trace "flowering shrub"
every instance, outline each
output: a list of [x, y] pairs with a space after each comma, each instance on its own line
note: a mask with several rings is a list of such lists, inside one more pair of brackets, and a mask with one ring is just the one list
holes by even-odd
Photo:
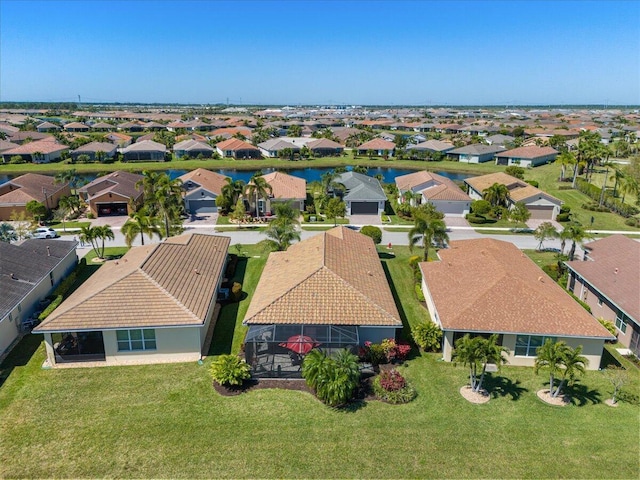
[[404, 377], [395, 369], [389, 371], [383, 371], [380, 373], [379, 380], [380, 385], [384, 390], [389, 391], [398, 391], [406, 386], [406, 381]]
[[371, 362], [374, 366], [383, 363], [403, 362], [406, 358], [411, 349], [410, 345], [406, 344], [397, 344], [395, 340], [391, 339], [385, 339], [379, 344], [375, 344], [369, 341], [365, 342], [364, 347], [360, 349], [359, 354], [360, 358], [364, 361]]

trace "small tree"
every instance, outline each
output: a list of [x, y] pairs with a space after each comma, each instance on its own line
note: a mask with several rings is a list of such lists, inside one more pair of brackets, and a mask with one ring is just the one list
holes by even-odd
[[39, 223], [43, 217], [47, 214], [47, 209], [44, 204], [35, 200], [31, 200], [24, 206], [27, 212], [35, 221]]
[[[548, 338], [543, 345], [536, 350], [537, 357], [535, 361], [535, 373], [537, 374], [541, 368], [549, 370], [549, 394], [554, 398], [559, 395], [565, 383], [573, 381], [575, 377], [585, 372], [585, 366], [588, 365], [588, 361], [585, 357], [581, 356], [582, 346], [578, 346], [574, 350], [562, 341], [554, 342]], [[560, 377], [561, 381], [557, 388], [555, 386], [555, 379]]]
[[543, 242], [548, 239], [557, 238], [558, 234], [557, 230], [551, 222], [543, 222], [536, 228], [533, 234], [535, 239], [539, 242], [536, 250], [543, 250]]
[[517, 202], [514, 206], [509, 212], [509, 217], [511, 221], [518, 223], [525, 223], [531, 216], [531, 212], [527, 208], [524, 202]]
[[627, 383], [629, 379], [628, 372], [624, 368], [612, 365], [610, 365], [604, 370], [604, 374], [607, 379], [612, 385], [614, 389], [611, 401], [611, 404], [616, 405], [618, 398], [618, 394], [621, 388]]
[[240, 222], [246, 217], [246, 211], [243, 198], [239, 198], [236, 203], [235, 207], [229, 216], [231, 219]]
[[474, 392], [478, 384], [477, 371], [481, 359], [480, 344], [483, 338], [479, 337], [472, 337], [468, 334], [466, 334], [456, 341], [453, 357], [454, 362], [459, 362], [468, 367], [469, 369], [469, 374], [470, 385]]
[[337, 197], [332, 197], [327, 203], [325, 209], [325, 213], [328, 219], [334, 219], [334, 226], [337, 225], [337, 218], [343, 218], [346, 214], [346, 204]]
[[362, 234], [368, 236], [372, 238], [375, 244], [380, 244], [382, 240], [382, 232], [379, 227], [367, 225], [363, 227], [360, 231]]
[[507, 166], [505, 169], [505, 173], [519, 179], [524, 180], [524, 175], [525, 171], [524, 168], [517, 166], [513, 165], [511, 166]]
[[237, 386], [242, 385], [243, 381], [251, 378], [251, 370], [249, 365], [242, 359], [235, 355], [222, 355], [212, 362], [210, 369], [211, 374], [214, 380], [221, 385], [228, 386]]

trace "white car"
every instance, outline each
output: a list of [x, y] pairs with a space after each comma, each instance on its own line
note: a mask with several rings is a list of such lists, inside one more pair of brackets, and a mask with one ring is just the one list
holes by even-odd
[[43, 239], [55, 238], [59, 237], [59, 234], [53, 229], [49, 227], [39, 227], [32, 233], [32, 237], [34, 238]]

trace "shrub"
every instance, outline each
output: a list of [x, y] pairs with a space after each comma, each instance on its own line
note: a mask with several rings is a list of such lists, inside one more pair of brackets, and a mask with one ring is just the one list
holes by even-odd
[[61, 304], [63, 299], [63, 295], [57, 295], [56, 297], [37, 318], [41, 321], [45, 319]]
[[242, 359], [235, 355], [222, 355], [212, 362], [210, 371], [214, 380], [221, 385], [230, 386], [238, 386], [251, 377], [250, 366]]
[[488, 214], [491, 209], [491, 203], [485, 200], [474, 200], [471, 204], [470, 208], [473, 213], [480, 216]]
[[[383, 372], [373, 380], [373, 388], [375, 395], [379, 398], [391, 404], [398, 404], [407, 403], [414, 399], [418, 394], [415, 390], [395, 369], [390, 372]], [[386, 389], [385, 386], [393, 388], [400, 383], [404, 384], [400, 389]], [[390, 377], [394, 377], [393, 381]]]
[[317, 397], [326, 404], [332, 407], [338, 407], [346, 404], [353, 396], [359, 381], [360, 374], [357, 357], [345, 349], [338, 353], [335, 358], [329, 358], [322, 352], [318, 350], [312, 350], [305, 358], [302, 365], [302, 375], [309, 387], [315, 390]]
[[468, 214], [467, 213], [466, 218], [470, 223], [478, 224], [495, 223], [496, 221], [495, 219], [485, 218], [487, 217], [472, 214]]
[[[639, 214], [640, 210], [636, 207], [630, 204], [624, 203], [605, 192], [603, 198], [602, 196], [604, 205], [614, 212], [624, 217], [628, 217]], [[583, 179], [578, 178], [576, 182], [576, 189], [589, 197], [596, 202], [599, 202], [602, 194], [602, 189], [590, 183]]]
[[592, 313], [591, 307], [586, 303], [583, 301], [578, 297], [571, 292], [570, 291], [568, 292], [571, 296], [575, 300], [586, 310], [590, 313]]
[[519, 179], [523, 180], [525, 171], [524, 168], [518, 166], [512, 165], [511, 166], [507, 166], [505, 169], [505, 173]]
[[559, 214], [560, 213], [570, 213], [571, 209], [571, 207], [565, 204], [563, 204], [560, 208]]
[[239, 282], [234, 282], [231, 289], [231, 298], [234, 302], [238, 302], [241, 300], [242, 294], [242, 284], [238, 283]]
[[421, 287], [421, 284], [416, 283], [415, 286], [415, 291], [417, 299], [421, 302], [425, 302], [425, 297], [423, 291]]
[[379, 376], [379, 383], [382, 388], [387, 391], [396, 391], [400, 390], [406, 386], [406, 379], [395, 369], [388, 371], [382, 371]]
[[382, 240], [382, 232], [380, 228], [373, 226], [368, 225], [361, 228], [360, 233], [361, 233], [372, 238], [375, 244], [380, 244]]
[[410, 330], [414, 341], [417, 345], [425, 351], [436, 351], [440, 349], [442, 337], [442, 331], [438, 325], [431, 321], [426, 321], [428, 322], [421, 323], [415, 326]]
[[303, 213], [303, 218], [305, 223], [308, 223], [310, 220], [310, 215], [306, 213], [304, 215]]
[[65, 278], [56, 288], [53, 293], [53, 295], [58, 296], [64, 296], [77, 279], [77, 273], [75, 270]]
[[572, 186], [570, 185], [560, 185], [556, 188], [558, 188], [558, 190], [571, 190], [572, 188]]
[[22, 164], [27, 162], [25, 161], [21, 155], [15, 155], [11, 157], [10, 158], [9, 164]]
[[637, 227], [635, 228], [640, 228], [640, 220], [639, 218], [631, 217], [625, 220], [625, 224], [628, 226]]
[[614, 323], [605, 319], [601, 317], [598, 320], [602, 326], [606, 328], [613, 336], [617, 336], [617, 330]]
[[362, 358], [373, 365], [378, 365], [386, 360], [386, 355], [384, 349], [381, 344], [376, 344], [369, 342], [365, 342]]
[[539, 182], [534, 180], [526, 180], [525, 182], [537, 188], [539, 187]]
[[556, 216], [556, 221], [561, 222], [566, 222], [570, 221], [570, 218], [571, 214], [569, 213], [561, 213]]
[[411, 256], [409, 259], [409, 266], [414, 270], [418, 269], [419, 271], [418, 265], [422, 260], [423, 259], [419, 256]]
[[582, 204], [582, 208], [590, 211], [603, 212], [608, 212], [610, 211], [607, 207], [603, 206], [601, 206], [597, 203], [593, 202], [589, 203]]
[[95, 217], [95, 215], [93, 213], [89, 212], [88, 214], [87, 212], [86, 218], [89, 219], [94, 219]]

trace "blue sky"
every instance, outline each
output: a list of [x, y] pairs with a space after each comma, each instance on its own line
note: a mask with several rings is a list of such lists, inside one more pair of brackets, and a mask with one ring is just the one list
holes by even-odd
[[76, 101], [79, 94], [85, 102], [158, 102], [272, 104], [501, 104], [640, 104], [640, 1], [580, 1], [411, 1], [407, 2], [365, 1], [346, 2], [250, 1], [46, 1], [0, 0], [0, 101]]

